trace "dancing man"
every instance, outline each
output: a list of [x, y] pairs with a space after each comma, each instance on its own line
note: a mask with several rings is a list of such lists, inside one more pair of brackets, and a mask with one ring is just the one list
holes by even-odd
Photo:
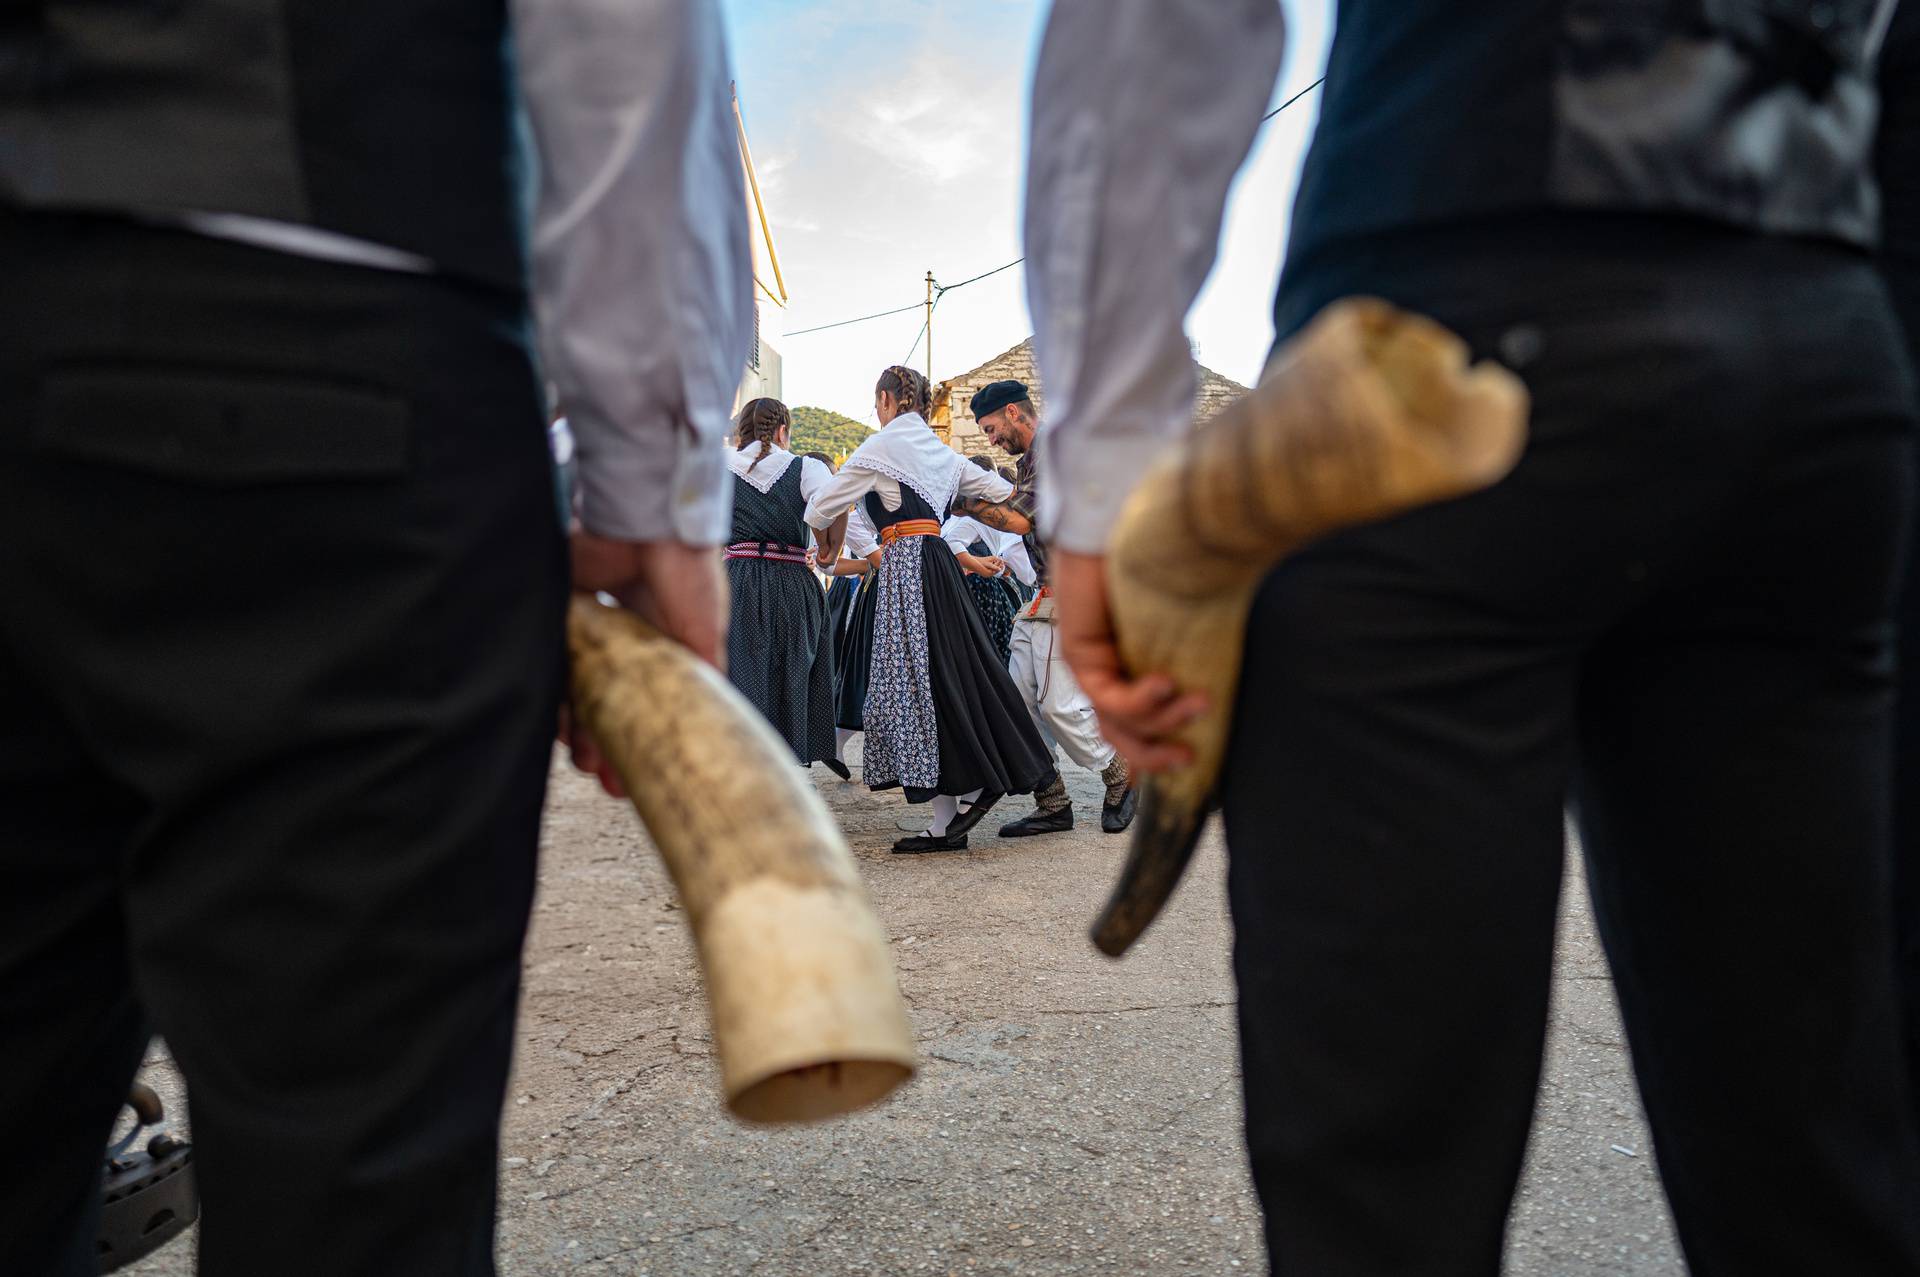
[[[1020, 535], [1039, 586], [1035, 598], [1019, 610], [1013, 624], [1009, 663], [1014, 682], [1054, 757], [1057, 747], [1080, 766], [1099, 773], [1105, 789], [1100, 826], [1110, 834], [1128, 829], [1137, 803], [1128, 762], [1101, 734], [1094, 707], [1077, 683], [1057, 639], [1054, 604], [1047, 581], [1047, 555], [1034, 521], [1038, 498], [1036, 438], [1039, 422], [1026, 385], [1007, 379], [984, 386], [970, 399], [970, 411], [994, 444], [1017, 458], [1015, 494], [1004, 509], [964, 499], [958, 509], [989, 527]], [[1075, 812], [1058, 770], [1037, 795], [1035, 811], [1000, 828], [1001, 837], [1018, 837], [1071, 830]]]

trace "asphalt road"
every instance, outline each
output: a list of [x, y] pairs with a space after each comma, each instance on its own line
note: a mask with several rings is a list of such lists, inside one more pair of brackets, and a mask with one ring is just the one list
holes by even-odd
[[[1082, 825], [1071, 834], [1008, 843], [976, 830], [969, 854], [895, 858], [887, 850], [908, 811], [896, 795], [873, 795], [815, 768], [815, 779], [847, 830], [893, 949], [925, 1057], [922, 1075], [888, 1105], [830, 1126], [792, 1130], [748, 1129], [723, 1116], [693, 950], [664, 873], [632, 815], [556, 764], [501, 1165], [500, 1270], [505, 1274], [1055, 1274], [1264, 1272], [1258, 1213], [1242, 1160], [1222, 853], [1211, 837], [1169, 912], [1124, 963], [1106, 961], [1084, 939], [1123, 846], [1097, 830], [1098, 778], [1069, 772]], [[1565, 896], [1551, 1042], [1527, 1173], [1510, 1228], [1507, 1272], [1528, 1277], [1682, 1273], [1625, 1053], [1609, 980], [1575, 872]], [[183, 1242], [129, 1271], [147, 1277], [190, 1273], [191, 1246]], [[159, 1050], [148, 1072], [176, 1097], [178, 1084]]]

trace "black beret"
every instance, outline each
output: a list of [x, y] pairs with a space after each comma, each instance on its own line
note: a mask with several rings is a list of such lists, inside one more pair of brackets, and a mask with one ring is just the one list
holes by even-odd
[[1011, 404], [1028, 400], [1030, 396], [1026, 385], [1016, 380], [1003, 380], [991, 383], [983, 387], [972, 396], [969, 407], [973, 416], [977, 420]]

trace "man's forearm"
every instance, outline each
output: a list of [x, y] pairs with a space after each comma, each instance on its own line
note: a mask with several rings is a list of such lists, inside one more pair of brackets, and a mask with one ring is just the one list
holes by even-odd
[[987, 526], [1002, 531], [1024, 536], [1033, 530], [1031, 521], [1007, 503], [991, 503], [979, 498], [962, 498], [955, 503], [955, 509]]

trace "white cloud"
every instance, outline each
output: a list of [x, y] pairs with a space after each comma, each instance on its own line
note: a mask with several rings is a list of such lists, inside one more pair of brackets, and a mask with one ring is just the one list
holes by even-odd
[[[1044, 6], [1039, 0], [732, 0], [742, 104], [793, 304], [769, 315], [765, 331], [784, 359], [786, 399], [866, 417], [878, 370], [903, 358], [922, 325], [919, 310], [828, 332], [786, 338], [780, 334], [913, 303], [923, 297], [926, 271], [950, 283], [1018, 258], [1028, 80]], [[1189, 322], [1205, 363], [1244, 382], [1256, 376], [1271, 338], [1270, 305], [1295, 175], [1313, 117], [1312, 97], [1267, 126], [1235, 190], [1216, 269]], [[1030, 334], [1021, 268], [947, 295], [933, 320], [935, 379], [964, 372]], [[1282, 91], [1312, 80], [1324, 55], [1326, 0], [1289, 2], [1295, 33]]]

